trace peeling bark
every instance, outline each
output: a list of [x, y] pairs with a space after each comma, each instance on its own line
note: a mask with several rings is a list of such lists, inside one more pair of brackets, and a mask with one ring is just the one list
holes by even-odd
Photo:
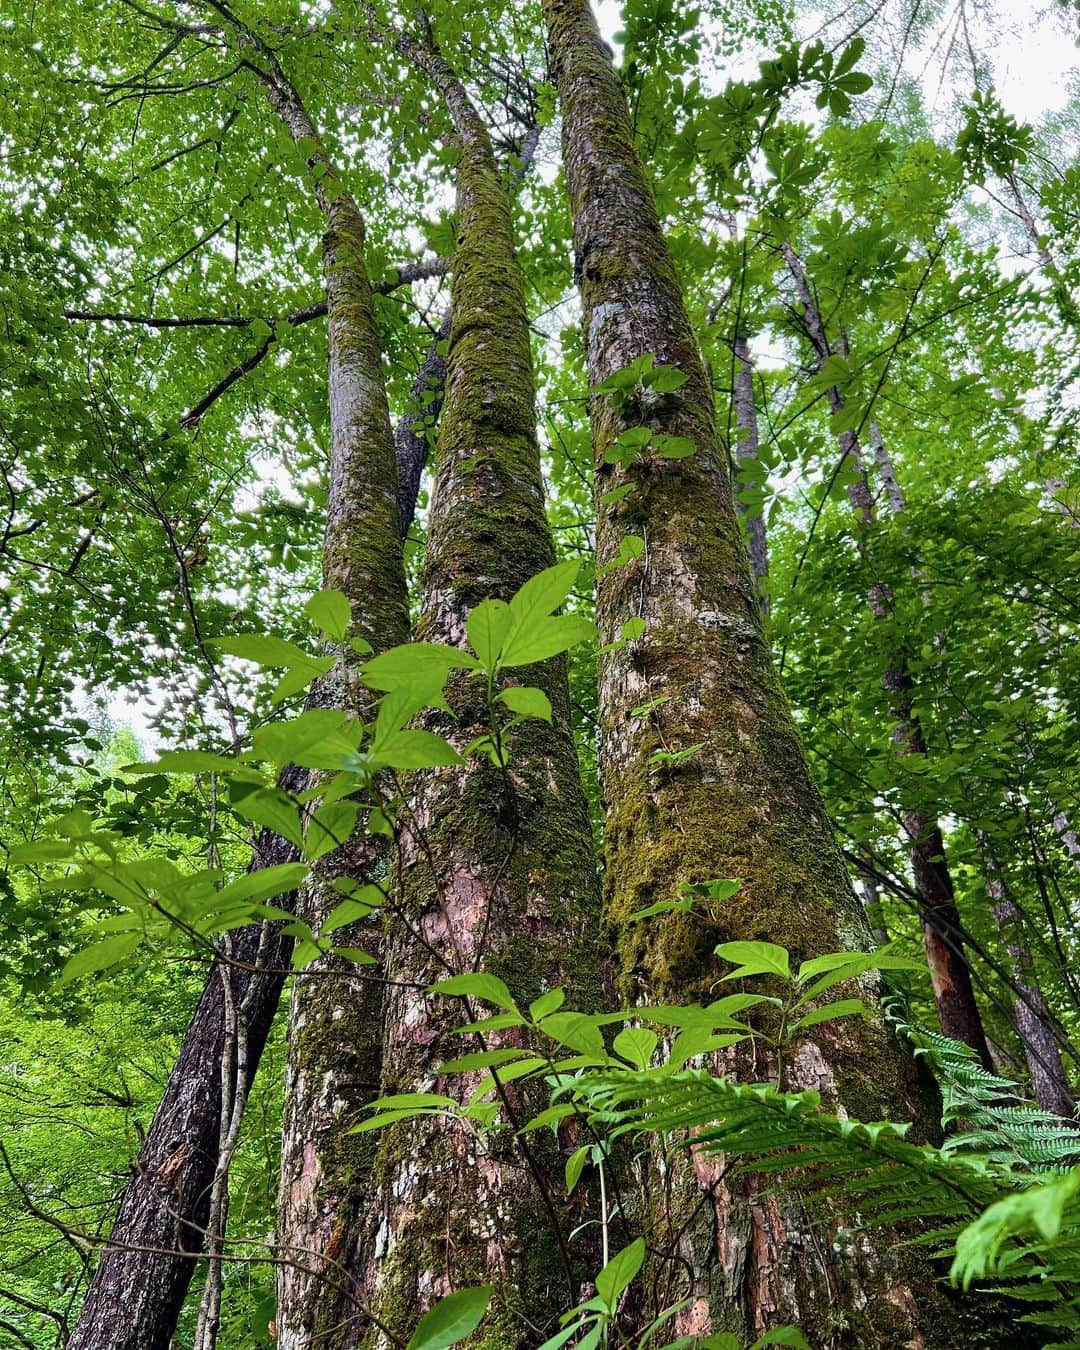
[[[642, 390], [622, 414], [611, 398], [592, 395], [591, 412], [598, 489], [597, 562], [604, 569], [629, 533], [645, 543], [641, 558], [599, 574], [596, 604], [602, 643], [613, 642], [627, 618], [645, 618], [645, 635], [602, 656], [600, 664], [601, 766], [606, 812], [605, 914], [619, 941], [626, 997], [661, 1002], [706, 996], [717, 978], [712, 946], [724, 938], [770, 939], [788, 946], [796, 959], [870, 940], [770, 659], [724, 457], [717, 441], [711, 392], [632, 133], [624, 94], [586, 0], [543, 0], [552, 70], [557, 87], [590, 381], [593, 386], [644, 354], [681, 370], [687, 381], [672, 395]], [[756, 1190], [740, 1209], [730, 1195], [675, 1165], [665, 1177], [658, 1165], [650, 1180], [653, 1251], [667, 1243], [673, 1259], [652, 1271], [660, 1304], [687, 1295], [695, 1331], [729, 1328], [752, 1336], [775, 1323], [796, 1320], [815, 1346], [950, 1345], [956, 1325], [921, 1256], [895, 1257], [885, 1235], [875, 1235], [857, 1266], [834, 1250], [827, 1232], [809, 1230], [793, 1197], [767, 1202]], [[833, 1027], [813, 1040], [819, 1067], [797, 1054], [795, 1071], [827, 1083], [827, 1096], [855, 1114], [928, 1122], [929, 1110], [913, 1068], [875, 1012], [866, 1024]], [[706, 924], [680, 914], [629, 926], [631, 911], [677, 895], [681, 881], [742, 877], [743, 889]], [[657, 432], [692, 438], [697, 453], [676, 461], [645, 458], [625, 471], [603, 461], [620, 431], [643, 422]], [[603, 493], [628, 481], [635, 490], [617, 503], [604, 503]], [[658, 699], [646, 717], [630, 711]], [[675, 763], [654, 756], [685, 751]]]
[[[940, 824], [931, 813], [907, 806], [903, 813], [931, 983], [942, 1032], [972, 1047], [985, 1069], [993, 1068], [962, 938], [963, 932]], [[914, 686], [903, 651], [894, 647], [886, 653], [881, 683], [890, 698], [893, 742], [903, 757], [926, 757], [927, 747], [921, 722], [914, 708]], [[857, 541], [861, 556], [866, 558], [868, 538], [876, 527], [876, 516], [862, 448], [856, 430], [845, 429], [837, 437], [843, 456], [852, 471], [847, 494], [861, 526]], [[789, 241], [780, 246], [801, 304], [806, 328], [819, 362], [823, 363], [833, 354], [805, 269]], [[892, 588], [886, 583], [875, 580], [868, 589], [867, 603], [875, 619], [887, 624], [893, 613]], [[889, 465], [884, 481], [893, 511], [903, 508], [903, 499], [879, 432], [874, 458]], [[826, 393], [832, 414], [843, 412], [846, 402], [835, 384]]]
[[[733, 339], [733, 351], [735, 359], [733, 401], [736, 418], [738, 439], [735, 448], [735, 457], [740, 473], [750, 476], [749, 489], [755, 492], [763, 487], [761, 470], [758, 461], [760, 442], [753, 377], [753, 367], [747, 336], [740, 332]], [[741, 497], [737, 483], [734, 496], [736, 506], [747, 530], [749, 558], [763, 611], [767, 614], [769, 609], [768, 582], [768, 555], [765, 522], [761, 503], [751, 509]]]
[[[588, 987], [594, 967], [595, 869], [587, 812], [571, 733], [565, 662], [558, 659], [519, 673], [522, 682], [542, 686], [553, 703], [553, 725], [531, 720], [513, 731], [507, 775], [476, 756], [463, 767], [425, 772], [411, 785], [397, 876], [403, 913], [391, 932], [386, 965], [389, 986], [384, 1044], [385, 1091], [432, 1090], [466, 1100], [480, 1076], [439, 1075], [439, 1062], [476, 1046], [452, 1033], [468, 1017], [468, 1004], [423, 994], [424, 983], [479, 968], [497, 974], [526, 1002], [555, 984], [569, 985], [572, 999]], [[428, 73], [450, 110], [460, 145], [457, 179], [458, 242], [452, 292], [452, 321], [418, 637], [462, 644], [468, 612], [482, 599], [507, 597], [556, 557], [543, 502], [528, 323], [509, 205], [485, 128], [453, 73], [435, 53], [401, 39], [402, 50]], [[378, 1165], [377, 1250], [366, 1276], [372, 1306], [386, 1326], [403, 1335], [423, 1310], [453, 1287], [492, 1281], [497, 1295], [474, 1344], [501, 1348], [538, 1344], [579, 1291], [568, 1288], [560, 1242], [562, 1165], [554, 1146], [539, 1135], [517, 1139], [505, 1123], [479, 1138], [440, 1119], [420, 1119], [385, 1130]], [[482, 682], [462, 679], [449, 684], [456, 720], [434, 713], [423, 722], [462, 748], [489, 725]], [[508, 1088], [503, 1102], [520, 1123], [530, 1104]]]

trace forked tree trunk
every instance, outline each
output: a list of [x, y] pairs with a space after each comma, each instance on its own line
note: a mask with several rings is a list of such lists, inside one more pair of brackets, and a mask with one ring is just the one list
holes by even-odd
[[[463, 1002], [425, 995], [423, 985], [448, 975], [482, 969], [502, 977], [520, 1000], [530, 1000], [551, 986], [588, 987], [595, 966], [596, 878], [589, 824], [571, 732], [565, 662], [560, 658], [520, 672], [521, 681], [542, 686], [552, 702], [554, 722], [528, 721], [511, 733], [510, 767], [505, 776], [483, 756], [461, 767], [424, 772], [410, 788], [396, 879], [406, 922], [396, 924], [388, 944], [384, 1084], [387, 1091], [435, 1090], [464, 1100], [475, 1090], [478, 1077], [440, 1076], [438, 1063], [478, 1045], [452, 1032], [468, 1018]], [[425, 69], [448, 104], [460, 144], [457, 183], [458, 244], [453, 275], [452, 323], [418, 636], [461, 645], [469, 612], [480, 600], [510, 597], [526, 580], [555, 560], [545, 512], [535, 418], [529, 330], [509, 206], [484, 125], [445, 63], [431, 51], [404, 44], [405, 53]], [[542, 1134], [517, 1139], [506, 1125], [482, 1139], [433, 1117], [394, 1127], [385, 1133], [378, 1168], [378, 1252], [367, 1277], [373, 1309], [399, 1337], [431, 1302], [454, 1287], [492, 1281], [498, 1289], [476, 1345], [538, 1345], [579, 1292], [568, 1284], [561, 1162]], [[424, 721], [462, 747], [489, 727], [483, 681], [463, 678], [449, 685], [456, 721], [435, 713]], [[521, 1098], [507, 1090], [507, 1100], [521, 1124]]]
[[[903, 814], [933, 994], [943, 1033], [970, 1046], [988, 1070], [992, 1065], [963, 942], [963, 932], [942, 833], [937, 817], [919, 807], [905, 806]], [[914, 686], [903, 650], [891, 646], [884, 654], [882, 684], [890, 700], [893, 742], [903, 758], [926, 758], [927, 747], [921, 721], [914, 709]], [[858, 548], [865, 559], [869, 537], [876, 526], [876, 516], [862, 448], [857, 432], [847, 428], [836, 437], [851, 475], [847, 494], [859, 521]], [[803, 308], [807, 331], [820, 364], [833, 354], [805, 269], [790, 242], [784, 240], [781, 249]], [[885, 627], [891, 624], [894, 608], [891, 586], [875, 580], [868, 590], [868, 605], [874, 618]], [[902, 508], [902, 497], [894, 473], [885, 478], [888, 499], [894, 511]], [[846, 405], [837, 385], [827, 389], [828, 406], [834, 415], [843, 411]], [[886, 457], [883, 443], [878, 435], [876, 455], [879, 465]]]
[[[542, 0], [557, 88], [590, 382], [593, 386], [645, 354], [681, 370], [687, 381], [670, 395], [640, 390], [621, 413], [611, 397], [592, 395], [591, 411], [599, 490], [597, 610], [602, 642], [612, 642], [630, 617], [646, 620], [644, 636], [601, 656], [601, 763], [606, 813], [606, 915], [618, 939], [628, 997], [660, 1002], [712, 997], [718, 972], [711, 948], [723, 938], [767, 939], [789, 947], [796, 960], [831, 949], [866, 945], [870, 939], [771, 662], [715, 427], [712, 397], [632, 134], [624, 94], [586, 0]], [[650, 1234], [654, 1250], [668, 1242], [673, 1260], [653, 1270], [661, 1303], [691, 1297], [674, 1326], [687, 1333], [725, 1327], [752, 1334], [794, 1320], [815, 1347], [954, 1344], [952, 1317], [922, 1256], [888, 1253], [889, 1235], [879, 1233], [861, 1251], [836, 1253], [827, 1233], [813, 1234], [792, 1194], [768, 1198], [748, 1183], [725, 1183], [719, 1169], [698, 1159], [696, 1183], [677, 1167], [665, 1202], [660, 1175], [651, 1175], [654, 1208], [669, 1208]], [[838, 1023], [796, 1049], [791, 1086], [816, 1087], [856, 1116], [927, 1121], [928, 1110], [911, 1064], [874, 1010], [867, 1021]], [[627, 924], [629, 913], [651, 902], [677, 898], [680, 882], [742, 877], [744, 888], [707, 923], [677, 913], [650, 924]], [[624, 427], [644, 423], [656, 432], [692, 438], [697, 453], [674, 461], [652, 458], [624, 473], [604, 464], [606, 451]], [[631, 533], [645, 545], [638, 559], [603, 572]], [[605, 504], [603, 492], [626, 481], [637, 485], [628, 498]]]

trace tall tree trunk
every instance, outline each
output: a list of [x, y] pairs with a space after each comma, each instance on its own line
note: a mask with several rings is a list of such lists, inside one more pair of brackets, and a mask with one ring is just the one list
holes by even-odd
[[[284, 1350], [333, 1345], [353, 1319], [357, 1301], [348, 1273], [351, 1256], [364, 1244], [360, 1179], [371, 1168], [371, 1141], [349, 1132], [363, 1103], [377, 1093], [380, 1073], [382, 986], [354, 966], [335, 958], [322, 958], [309, 969], [316, 977], [295, 984], [290, 1010], [278, 1222], [277, 1343]], [[364, 257], [365, 225], [355, 201], [341, 185], [302, 102], [275, 62], [266, 92], [295, 141], [312, 147], [307, 163], [321, 172], [314, 191], [328, 223], [323, 242], [323, 268], [328, 311], [328, 375], [331, 439], [327, 515], [323, 551], [323, 583], [351, 597], [351, 634], [379, 650], [407, 641], [409, 629], [398, 500], [398, 468], [382, 369], [382, 354]], [[318, 862], [297, 910], [316, 930], [339, 897], [332, 884], [340, 875], [371, 882], [385, 863], [385, 850], [377, 837], [360, 834]], [[337, 672], [341, 705], [362, 713], [365, 696], [346, 660]], [[369, 947], [378, 937], [361, 931], [351, 937], [352, 945]]]
[[[469, 1046], [452, 1032], [466, 1017], [461, 1002], [423, 994], [424, 983], [479, 968], [500, 975], [521, 1000], [563, 983], [581, 991], [595, 968], [596, 875], [588, 818], [570, 726], [566, 666], [561, 658], [521, 673], [523, 682], [542, 686], [552, 701], [554, 722], [527, 721], [512, 733], [510, 769], [504, 775], [485, 758], [472, 757], [464, 767], [424, 773], [411, 787], [397, 875], [406, 922], [396, 926], [388, 948], [384, 1080], [387, 1091], [434, 1090], [465, 1100], [476, 1081], [438, 1075], [438, 1064]], [[445, 399], [438, 440], [419, 637], [461, 644], [469, 611], [484, 598], [507, 598], [555, 557], [545, 513], [535, 417], [529, 330], [509, 207], [484, 126], [450, 69], [432, 51], [406, 43], [404, 51], [427, 71], [448, 105], [458, 137], [456, 253]], [[559, 1211], [563, 1171], [551, 1142], [501, 1126], [480, 1140], [435, 1118], [387, 1130], [379, 1163], [378, 1252], [367, 1278], [375, 1311], [399, 1335], [427, 1305], [454, 1286], [491, 1281], [498, 1289], [479, 1344], [505, 1346], [538, 1344], [579, 1291], [568, 1287], [566, 1240]], [[460, 680], [449, 686], [456, 719], [435, 713], [424, 722], [462, 747], [489, 727], [482, 681]], [[503, 1104], [518, 1116], [521, 1100], [507, 1089]]]
[[[243, 1013], [246, 1055], [232, 1086], [234, 1098], [245, 1100], [279, 1004], [293, 943], [269, 925], [257, 925], [232, 935], [229, 998], [220, 966], [212, 968], [140, 1154], [137, 1169], [122, 1196], [110, 1238], [91, 1283], [70, 1346], [82, 1350], [162, 1350], [169, 1345], [204, 1241], [219, 1153], [228, 1006]], [[324, 560], [325, 585], [339, 588], [350, 598], [355, 631], [379, 648], [405, 640], [408, 628], [395, 502], [398, 483], [382, 379], [381, 358], [363, 259], [363, 225], [354, 204], [345, 196], [331, 203], [325, 180], [321, 186], [329, 226], [324, 245], [330, 340], [331, 453]], [[295, 846], [264, 830], [255, 848], [252, 869], [297, 860]], [[271, 98], [297, 138], [305, 136], [305, 115], [295, 92], [274, 87]], [[365, 1033], [378, 1048], [379, 1014], [371, 1005], [373, 984], [349, 981], [364, 1009]], [[341, 678], [319, 681], [306, 706], [345, 706]], [[297, 1260], [316, 1272], [284, 1271], [283, 1283], [313, 1284], [318, 1276], [318, 1247]], [[298, 794], [308, 786], [308, 771], [288, 768], [279, 781], [284, 790]], [[364, 440], [375, 428], [382, 442], [373, 475]], [[304, 1018], [310, 1029], [335, 1011], [328, 1005]], [[344, 981], [312, 980], [336, 1000]], [[365, 1068], [370, 1091], [378, 1087], [378, 1065]], [[309, 1094], [310, 1079], [289, 1085], [298, 1097]], [[297, 1203], [294, 1224], [302, 1223]]]
[[1071, 1119], [1075, 1112], [1075, 1103], [1066, 1078], [1050, 1010], [1038, 984], [1033, 960], [1024, 936], [1022, 915], [1001, 864], [991, 847], [985, 832], [977, 831], [985, 869], [987, 893], [993, 905], [993, 917], [1011, 962], [1015, 998], [1013, 1019], [1027, 1065], [1033, 1091], [1040, 1108]]
[[[962, 928], [942, 833], [935, 815], [910, 805], [903, 810], [904, 825], [910, 840], [910, 859], [919, 903], [925, 948], [937, 1012], [944, 1033], [972, 1047], [987, 1070], [992, 1064], [962, 939]], [[921, 722], [914, 709], [914, 687], [902, 649], [892, 648], [885, 655], [882, 684], [891, 702], [892, 740], [903, 757], [926, 757], [927, 747]], [[839, 447], [852, 473], [847, 495], [859, 519], [858, 547], [864, 559], [876, 521], [872, 495], [858, 433], [850, 428], [838, 434]], [[781, 249], [803, 308], [806, 328], [820, 364], [833, 354], [805, 269], [790, 242], [784, 240]], [[874, 580], [868, 589], [868, 605], [875, 619], [887, 626], [893, 613], [892, 590], [887, 584]], [[832, 384], [826, 394], [833, 415], [843, 412], [845, 403], [838, 387]], [[890, 503], [898, 510], [903, 502], [894, 473], [885, 479]], [[879, 435], [876, 455], [880, 463], [886, 452]]]
[[[715, 425], [711, 394], [633, 138], [624, 94], [586, 0], [542, 0], [557, 87], [590, 381], [593, 386], [645, 354], [681, 370], [687, 381], [671, 395], [641, 390], [619, 410], [613, 398], [592, 395], [591, 410], [599, 492], [597, 609], [602, 642], [613, 641], [628, 618], [645, 618], [646, 634], [601, 656], [601, 761], [606, 811], [605, 913], [617, 936], [628, 995], [663, 1002], [710, 994], [718, 974], [711, 950], [719, 938], [767, 938], [790, 947], [797, 959], [835, 948], [868, 944], [868, 933], [771, 663]], [[885, 1256], [885, 1236], [866, 1265], [812, 1235], [795, 1196], [765, 1196], [748, 1181], [732, 1184], [698, 1159], [695, 1189], [682, 1174], [670, 1198], [669, 1242], [679, 1276], [661, 1284], [661, 1302], [691, 1294], [676, 1329], [700, 1333], [723, 1325], [751, 1333], [795, 1319], [815, 1346], [949, 1344], [951, 1319], [922, 1258]], [[928, 1120], [916, 1073], [874, 1012], [868, 1022], [835, 1028], [797, 1050], [790, 1085], [817, 1088], [855, 1114]], [[650, 924], [627, 924], [631, 911], [678, 895], [680, 882], [740, 876], [743, 889], [706, 924], [677, 913]], [[622, 429], [638, 423], [695, 441], [696, 454], [675, 461], [647, 460], [623, 472], [604, 463], [606, 452]], [[645, 545], [636, 561], [604, 571], [634, 531]], [[637, 484], [628, 498], [605, 504], [603, 493], [621, 481]], [[630, 716], [631, 709], [655, 701], [648, 716]], [[654, 1249], [665, 1240], [659, 1227], [652, 1235]]]
[[[736, 416], [737, 434], [734, 457], [739, 473], [749, 477], [749, 488], [752, 493], [762, 491], [764, 484], [759, 460], [760, 442], [754, 386], [754, 370], [746, 334], [739, 330], [733, 340], [734, 369], [733, 376], [733, 405]], [[769, 609], [768, 582], [768, 555], [763, 503], [748, 504], [742, 498], [743, 485], [737, 482], [734, 491], [735, 503], [747, 531], [749, 558], [761, 605], [766, 614]]]

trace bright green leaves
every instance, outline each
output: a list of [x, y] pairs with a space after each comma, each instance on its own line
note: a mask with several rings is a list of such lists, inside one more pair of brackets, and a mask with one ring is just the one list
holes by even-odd
[[626, 366], [614, 372], [602, 381], [593, 386], [592, 393], [610, 395], [617, 407], [623, 409], [633, 400], [640, 397], [646, 390], [652, 390], [655, 394], [664, 395], [677, 391], [687, 380], [687, 375], [677, 367], [669, 365], [656, 365], [654, 356], [650, 353], [645, 353]]
[[493, 1292], [492, 1286], [458, 1290], [441, 1299], [421, 1320], [409, 1341], [406, 1350], [447, 1350], [466, 1338], [480, 1323], [486, 1311]]
[[351, 612], [348, 600], [343, 593], [335, 590], [322, 590], [312, 597], [304, 607], [304, 614], [333, 641], [342, 642], [347, 636], [351, 618]]
[[965, 1290], [975, 1281], [996, 1274], [1006, 1267], [1005, 1257], [1014, 1240], [1033, 1233], [1045, 1243], [1054, 1243], [1061, 1234], [1067, 1208], [1080, 1191], [1080, 1166], [1061, 1176], [1043, 1181], [1026, 1190], [998, 1201], [986, 1209], [977, 1220], [958, 1235], [950, 1277]]
[[482, 971], [470, 974], [454, 976], [435, 984], [430, 992], [461, 997], [476, 997], [495, 1004], [509, 1012], [517, 1012], [516, 1005], [505, 982], [493, 975]]
[[612, 1258], [597, 1274], [595, 1284], [597, 1295], [608, 1312], [613, 1314], [616, 1310], [619, 1297], [641, 1270], [645, 1259], [646, 1249], [644, 1239], [638, 1238]]
[[785, 980], [790, 977], [789, 957], [787, 950], [773, 943], [758, 941], [735, 941], [717, 945], [715, 954], [726, 960], [736, 963], [737, 968], [722, 978], [726, 980], [764, 974], [774, 974]]

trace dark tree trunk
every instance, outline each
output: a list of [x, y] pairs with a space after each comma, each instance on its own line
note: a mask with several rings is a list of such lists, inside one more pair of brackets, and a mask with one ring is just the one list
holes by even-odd
[[[224, 992], [221, 967], [211, 969], [162, 1098], [152, 1120], [135, 1169], [123, 1192], [109, 1241], [101, 1255], [68, 1346], [70, 1350], [168, 1350], [202, 1247], [218, 1153], [221, 1106], [220, 1066], [225, 1049]], [[277, 1008], [293, 942], [266, 924], [240, 930], [232, 939], [232, 960], [268, 968], [263, 974], [234, 968], [229, 975], [234, 1005], [247, 1005], [247, 1087], [253, 1078]], [[297, 860], [294, 846], [264, 830], [259, 837], [251, 866], [258, 869]], [[302, 791], [307, 782], [307, 771], [291, 768], [282, 775], [281, 786], [288, 791]]]
[[[942, 1032], [972, 1047], [987, 1070], [993, 1067], [963, 943], [962, 928], [942, 833], [936, 817], [920, 809], [906, 808], [903, 819], [910, 842], [910, 857], [934, 998]], [[882, 683], [891, 701], [892, 741], [903, 757], [925, 757], [927, 748], [922, 726], [913, 706], [914, 687], [903, 651], [895, 647], [885, 653]], [[877, 525], [873, 499], [858, 433], [848, 428], [837, 436], [840, 449], [853, 474], [848, 489], [849, 500], [859, 519], [858, 547], [865, 558], [869, 536]], [[832, 353], [817, 303], [802, 263], [789, 241], [780, 246], [803, 308], [806, 327], [819, 362], [824, 363]], [[868, 590], [868, 605], [875, 619], [884, 624], [892, 618], [893, 592], [887, 584], [875, 580]], [[898, 511], [904, 502], [879, 432], [875, 454], [879, 465], [890, 464], [885, 480], [889, 504]], [[832, 414], [843, 412], [846, 403], [835, 384], [826, 391]]]

